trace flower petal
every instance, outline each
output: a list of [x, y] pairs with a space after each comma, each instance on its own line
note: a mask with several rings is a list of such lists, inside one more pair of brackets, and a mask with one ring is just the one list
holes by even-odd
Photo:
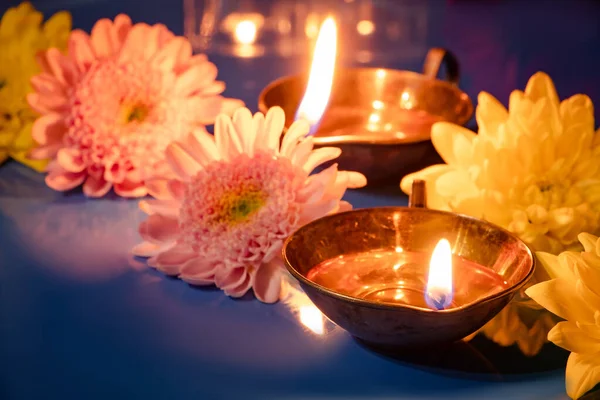
[[64, 191], [72, 189], [82, 184], [86, 177], [85, 172], [73, 173], [65, 170], [59, 167], [54, 169], [46, 176], [45, 181], [48, 186], [53, 189], [59, 191]]
[[307, 161], [303, 166], [304, 171], [310, 174], [316, 167], [324, 163], [332, 160], [337, 158], [341, 155], [342, 151], [341, 149], [334, 147], [323, 147], [313, 151], [309, 156]]
[[254, 143], [256, 139], [256, 131], [252, 131], [253, 125], [253, 117], [249, 109], [241, 107], [236, 110], [233, 115], [233, 124], [235, 128], [235, 132], [241, 144], [242, 151], [252, 157], [254, 153]]
[[600, 341], [585, 334], [574, 322], [564, 321], [565, 322], [560, 322], [552, 328], [548, 334], [548, 339], [556, 345], [565, 349], [571, 352], [579, 353], [583, 354], [588, 353], [600, 353]]
[[60, 149], [57, 154], [57, 161], [60, 166], [67, 171], [71, 172], [76, 173], [83, 171], [86, 167], [79, 150], [65, 147]]
[[151, 243], [159, 244], [172, 242], [176, 240], [179, 234], [179, 224], [177, 219], [173, 217], [164, 216], [157, 214], [153, 214], [140, 224], [138, 229], [139, 233], [144, 240]]
[[574, 295], [572, 285], [570, 285], [562, 279], [553, 279], [532, 286], [526, 290], [526, 294], [549, 311], [562, 318], [567, 320], [585, 323], [594, 323], [593, 318], [594, 312], [586, 302], [582, 301]]
[[102, 178], [98, 178], [93, 176], [89, 176], [86, 180], [83, 186], [83, 191], [86, 196], [94, 198], [98, 198], [103, 196], [109, 192], [112, 186], [112, 183], [107, 181]]
[[42, 145], [52, 145], [61, 142], [63, 137], [66, 132], [67, 128], [62, 117], [58, 114], [54, 113], [50, 113], [37, 118], [32, 127], [32, 136], [36, 142]]
[[162, 200], [167, 200], [172, 198], [168, 190], [167, 183], [168, 185], [168, 179], [160, 178], [156, 178], [154, 179], [150, 179], [145, 181], [146, 191], [153, 197]]
[[144, 241], [133, 247], [131, 251], [133, 255], [141, 257], [150, 257], [155, 256], [161, 252], [167, 250], [164, 245], [161, 245]]
[[179, 275], [184, 264], [189, 260], [197, 256], [195, 252], [187, 245], [183, 244], [176, 244], [175, 246], [157, 255], [155, 259], [156, 268], [168, 275]]
[[72, 87], [79, 81], [79, 70], [73, 61], [69, 58], [65, 56], [56, 48], [50, 48], [46, 53], [46, 59], [52, 73], [58, 80], [60, 82], [66, 86]]
[[283, 132], [283, 129], [285, 125], [285, 113], [281, 107], [271, 107], [267, 112], [265, 117], [264, 130], [264, 137], [266, 141], [267, 148], [277, 152], [279, 151], [280, 142], [280, 138]]
[[309, 123], [305, 120], [298, 120], [293, 123], [288, 130], [284, 136], [282, 142], [280, 150], [280, 154], [286, 157], [291, 157], [292, 154], [299, 142], [309, 133], [310, 127]]
[[281, 259], [275, 258], [270, 262], [261, 264], [257, 271], [254, 279], [253, 290], [256, 297], [263, 303], [272, 303], [277, 302], [280, 298], [282, 290], [282, 285], [281, 274], [282, 270]]
[[596, 386], [597, 383], [600, 382], [600, 373], [599, 354], [582, 354], [572, 353], [568, 359], [566, 369], [566, 389], [567, 393], [571, 398], [575, 399], [579, 398]]
[[201, 165], [186, 151], [177, 143], [171, 143], [166, 150], [166, 159], [174, 172], [182, 181], [187, 181], [201, 170]]
[[81, 30], [75, 30], [71, 32], [69, 39], [68, 48], [69, 56], [73, 58], [78, 66], [81, 72], [87, 71], [96, 58], [96, 56], [90, 38], [87, 33]]
[[171, 200], [142, 200], [139, 204], [140, 209], [142, 209], [145, 213], [149, 215], [154, 214], [158, 214], [166, 216], [174, 217], [178, 217], [179, 211], [178, 202]]
[[134, 182], [127, 180], [122, 181], [124, 182], [116, 183], [112, 186], [116, 194], [122, 197], [139, 198], [147, 195], [147, 190], [145, 185], [141, 182]]
[[218, 264], [206, 261], [203, 257], [197, 257], [189, 260], [181, 267], [180, 278], [186, 282], [193, 285], [210, 285], [215, 283], [215, 271], [217, 270]]

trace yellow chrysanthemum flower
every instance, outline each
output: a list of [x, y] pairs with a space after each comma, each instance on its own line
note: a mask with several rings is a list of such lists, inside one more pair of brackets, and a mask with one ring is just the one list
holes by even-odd
[[566, 366], [566, 384], [567, 394], [574, 399], [582, 396], [600, 382], [600, 241], [598, 237], [587, 233], [581, 233], [578, 238], [584, 249], [583, 253], [567, 251], [557, 256], [546, 253], [537, 253], [538, 258], [554, 279], [537, 284], [526, 290], [526, 294], [551, 312], [566, 320], [557, 324], [548, 334], [548, 339], [557, 345], [571, 352]]
[[31, 128], [36, 115], [30, 108], [26, 101], [26, 95], [31, 92], [30, 78], [40, 72], [36, 60], [36, 55], [39, 51], [54, 47], [62, 50], [66, 49], [68, 37], [71, 27], [71, 18], [69, 13], [63, 12], [57, 13], [44, 23], [42, 14], [34, 9], [30, 3], [25, 2], [17, 7], [7, 10], [0, 21], [0, 163], [10, 157], [39, 171], [45, 168], [47, 161], [31, 160], [27, 158], [27, 152], [36, 145], [31, 136]]
[[510, 96], [508, 110], [489, 94], [484, 92], [479, 95], [476, 115], [480, 134], [450, 123], [436, 123], [432, 129], [432, 140], [436, 149], [447, 164], [435, 165], [405, 177], [401, 183], [402, 191], [409, 193], [413, 179], [425, 179], [428, 183], [429, 207], [466, 214], [485, 219], [506, 228], [516, 234], [535, 250], [556, 254], [563, 250], [577, 248], [577, 235], [583, 231], [599, 233], [600, 223], [600, 133], [594, 131], [593, 104], [587, 96], [579, 94], [560, 102], [553, 83], [545, 73], [536, 73], [529, 81], [524, 92], [515, 89]]

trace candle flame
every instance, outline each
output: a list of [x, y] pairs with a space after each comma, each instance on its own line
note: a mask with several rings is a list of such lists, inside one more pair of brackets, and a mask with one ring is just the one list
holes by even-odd
[[331, 92], [333, 79], [336, 55], [337, 30], [335, 22], [333, 18], [329, 17], [322, 23], [316, 43], [311, 67], [307, 87], [305, 93], [296, 114], [296, 119], [304, 119], [311, 124], [311, 130], [310, 134], [314, 134], [318, 123], [322, 116], [327, 106]]
[[452, 252], [450, 244], [447, 239], [441, 239], [436, 246], [431, 257], [429, 273], [425, 297], [426, 303], [432, 308], [438, 310], [444, 309], [451, 305], [453, 297], [453, 282], [452, 259]]

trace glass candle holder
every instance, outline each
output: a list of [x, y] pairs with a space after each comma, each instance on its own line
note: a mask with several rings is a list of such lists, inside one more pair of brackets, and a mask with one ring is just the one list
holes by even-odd
[[325, 17], [333, 16], [338, 24], [340, 41], [340, 54], [345, 58], [360, 64], [421, 57], [427, 50], [426, 39], [428, 24], [428, 2], [415, 0], [189, 0], [184, 0], [184, 30], [195, 51], [236, 57], [251, 58], [273, 55], [289, 57], [309, 54]]

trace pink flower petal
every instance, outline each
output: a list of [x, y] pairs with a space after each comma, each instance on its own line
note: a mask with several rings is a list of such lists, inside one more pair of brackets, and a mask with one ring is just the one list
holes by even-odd
[[340, 201], [339, 205], [338, 212], [342, 212], [351, 211], [353, 208], [352, 204], [346, 201]]
[[191, 45], [187, 39], [182, 37], [174, 37], [161, 49], [157, 53], [151, 62], [157, 63], [163, 70], [172, 70], [181, 63], [186, 62], [191, 58], [192, 52]]
[[[220, 111], [219, 112], [226, 115], [231, 116], [235, 110], [236, 110], [241, 107], [244, 107], [245, 103], [242, 100], [230, 98], [222, 98]], [[204, 93], [204, 95], [208, 95], [208, 93]], [[211, 98], [213, 97], [208, 97]]]
[[182, 201], [185, 195], [186, 187], [186, 185], [182, 182], [178, 180], [172, 179], [174, 180], [169, 180], [167, 183], [167, 189], [172, 198], [178, 201]]
[[190, 152], [201, 164], [206, 165], [210, 162], [217, 160], [221, 158], [215, 142], [214, 136], [210, 134], [205, 130], [201, 129], [197, 129], [191, 133], [197, 143], [192, 145]]
[[147, 24], [143, 23], [137, 23], [131, 27], [120, 50], [118, 62], [122, 62], [130, 58], [138, 56], [143, 56], [145, 52], [145, 43], [150, 34], [151, 27]]
[[104, 180], [114, 183], [121, 183], [126, 179], [127, 173], [118, 161], [104, 169]]
[[114, 30], [116, 34], [117, 42], [117, 50], [120, 50], [126, 38], [132, 27], [132, 22], [129, 16], [125, 14], [120, 14], [115, 17], [114, 23]]
[[139, 229], [139, 233], [144, 240], [148, 242], [158, 244], [169, 243], [175, 241], [179, 234], [179, 224], [176, 218], [164, 216], [157, 214], [153, 214], [140, 224]]
[[253, 117], [250, 111], [246, 108], [238, 108], [233, 115], [233, 124], [235, 128], [232, 134], [236, 134], [241, 145], [242, 151], [250, 157], [252, 157], [254, 153], [254, 143], [256, 138], [256, 134], [249, 134], [248, 127], [252, 126]]
[[310, 174], [316, 167], [328, 161], [338, 158], [342, 153], [341, 149], [333, 147], [324, 147], [315, 150], [311, 153], [307, 161], [304, 165], [304, 171]]
[[208, 125], [215, 123], [217, 116], [222, 112], [223, 98], [220, 96], [193, 96], [187, 99], [189, 112], [193, 114], [195, 119], [199, 124]]
[[177, 217], [179, 214], [179, 205], [177, 201], [171, 200], [142, 200], [139, 204], [140, 209], [141, 209], [147, 214], [158, 214], [166, 216]]
[[83, 171], [86, 167], [85, 163], [84, 163], [79, 150], [65, 147], [60, 149], [57, 154], [57, 161], [60, 166], [64, 169], [69, 172], [78, 173]]
[[254, 141], [254, 150], [256, 151], [268, 148], [267, 147], [267, 137], [265, 127], [265, 119], [264, 114], [258, 112], [254, 114], [252, 122], [252, 131], [256, 133], [256, 137]]
[[131, 251], [133, 255], [141, 257], [150, 257], [155, 256], [161, 252], [167, 250], [164, 245], [161, 245], [144, 241], [134, 246]]
[[268, 148], [275, 151], [279, 151], [280, 142], [280, 138], [282, 134], [285, 123], [285, 114], [279, 106], [270, 108], [265, 117], [265, 135]]
[[90, 175], [86, 180], [83, 186], [83, 191], [86, 196], [94, 198], [98, 198], [103, 196], [109, 192], [112, 186], [112, 183], [107, 181], [102, 178], [97, 178]]
[[42, 96], [37, 93], [29, 93], [27, 96], [27, 101], [33, 110], [40, 114], [46, 114], [54, 112], [63, 112], [67, 104], [67, 100], [64, 96], [60, 94], [50, 95], [46, 95]]
[[218, 268], [218, 264], [206, 261], [203, 257], [197, 257], [187, 261], [181, 268], [180, 277], [183, 280], [193, 285], [210, 285], [214, 284], [215, 278], [215, 272]]
[[167, 184], [169, 180], [162, 178], [158, 178], [145, 181], [145, 185], [148, 193], [153, 197], [162, 200], [167, 200], [172, 198], [168, 190]]
[[326, 215], [336, 208], [338, 205], [339, 200], [335, 199], [320, 202], [312, 204], [310, 206], [303, 208], [300, 218], [301, 224], [303, 225]]
[[292, 163], [297, 166], [303, 167], [307, 161], [313, 149], [313, 137], [308, 137], [301, 141], [295, 148], [290, 156]]
[[145, 185], [141, 182], [134, 182], [126, 180], [120, 183], [115, 183], [113, 187], [116, 194], [123, 197], [137, 198], [142, 197], [147, 195], [147, 190]]
[[237, 298], [241, 297], [250, 289], [252, 280], [245, 267], [238, 267], [231, 269], [223, 268], [217, 269], [215, 276], [215, 282], [216, 286], [223, 290], [225, 294], [231, 297]]
[[337, 164], [334, 164], [326, 169], [316, 174], [309, 177], [306, 184], [298, 193], [298, 198], [300, 202], [309, 203], [309, 204], [317, 202], [321, 200], [325, 194], [335, 182], [337, 175], [338, 175]]
[[60, 143], [67, 129], [63, 117], [55, 113], [51, 113], [37, 118], [32, 127], [32, 136], [35, 141], [41, 145], [50, 145]]
[[281, 260], [277, 258], [270, 262], [262, 264], [258, 269], [254, 278], [253, 290], [255, 295], [261, 302], [268, 303], [273, 303], [279, 300], [282, 288], [281, 279], [281, 275], [282, 269]]
[[215, 142], [220, 154], [223, 159], [228, 160], [242, 152], [242, 148], [237, 134], [230, 118], [224, 115], [220, 115], [216, 117], [215, 128]]
[[284, 136], [282, 142], [280, 150], [280, 154], [286, 157], [291, 157], [291, 156], [299, 141], [307, 135], [310, 129], [310, 126], [308, 122], [304, 120], [298, 120], [293, 123]]
[[182, 244], [178, 244], [173, 247], [157, 255], [155, 262], [158, 269], [169, 275], [178, 275], [181, 271], [183, 265], [189, 260], [197, 256], [189, 246]]
[[201, 165], [187, 152], [177, 143], [171, 143], [166, 150], [166, 159], [175, 174], [182, 180], [186, 181], [197, 173], [201, 169]]
[[53, 189], [59, 191], [64, 191], [72, 189], [82, 184], [86, 177], [85, 172], [76, 173], [68, 172], [61, 168], [54, 169], [46, 176], [45, 181], [48, 186]]
[[252, 279], [250, 275], [251, 274], [246, 274], [245, 278], [240, 284], [233, 288], [224, 290], [224, 293], [229, 296], [235, 298], [239, 298], [245, 295], [251, 287], [252, 285]]
[[[199, 93], [206, 96], [213, 96], [222, 94], [226, 88], [225, 82], [220, 81], [215, 81], [207, 85], [206, 85], [200, 89]], [[225, 104], [223, 110], [224, 112], [228, 113], [225, 108], [229, 108], [230, 105], [234, 105], [229, 102], [229, 98], [224, 100]], [[244, 105], [242, 101], [242, 105], [235, 105], [234, 108], [235, 109]]]
[[62, 146], [59, 142], [59, 144], [45, 146], [41, 146], [33, 149], [29, 152], [28, 157], [33, 160], [42, 160], [54, 158]]
[[50, 48], [46, 53], [46, 59], [52, 73], [58, 80], [58, 81], [67, 86], [73, 86], [79, 81], [79, 70], [73, 61], [69, 58], [65, 56], [56, 48]]
[[51, 74], [43, 72], [41, 74], [33, 76], [30, 81], [33, 89], [40, 94], [47, 95], [51, 95], [58, 94], [64, 97], [66, 95], [65, 90], [65, 86]]
[[203, 88], [211, 84], [216, 79], [217, 73], [217, 67], [212, 63], [207, 61], [203, 63], [194, 65], [189, 68], [178, 77], [177, 82], [174, 89], [183, 96], [186, 96], [201, 92]]
[[94, 51], [98, 58], [107, 58], [116, 53], [119, 47], [119, 41], [116, 32], [113, 27], [113, 23], [110, 19], [104, 18], [97, 21], [93, 27], [91, 33], [91, 41]]
[[228, 289], [233, 289], [243, 283], [246, 278], [248, 274], [246, 268], [242, 266], [243, 267], [227, 268], [221, 268], [217, 269], [215, 276], [215, 284], [221, 289], [225, 291]]
[[69, 38], [68, 47], [69, 56], [70, 56], [74, 59], [81, 72], [87, 71], [96, 58], [94, 50], [88, 34], [81, 30], [73, 30]]

